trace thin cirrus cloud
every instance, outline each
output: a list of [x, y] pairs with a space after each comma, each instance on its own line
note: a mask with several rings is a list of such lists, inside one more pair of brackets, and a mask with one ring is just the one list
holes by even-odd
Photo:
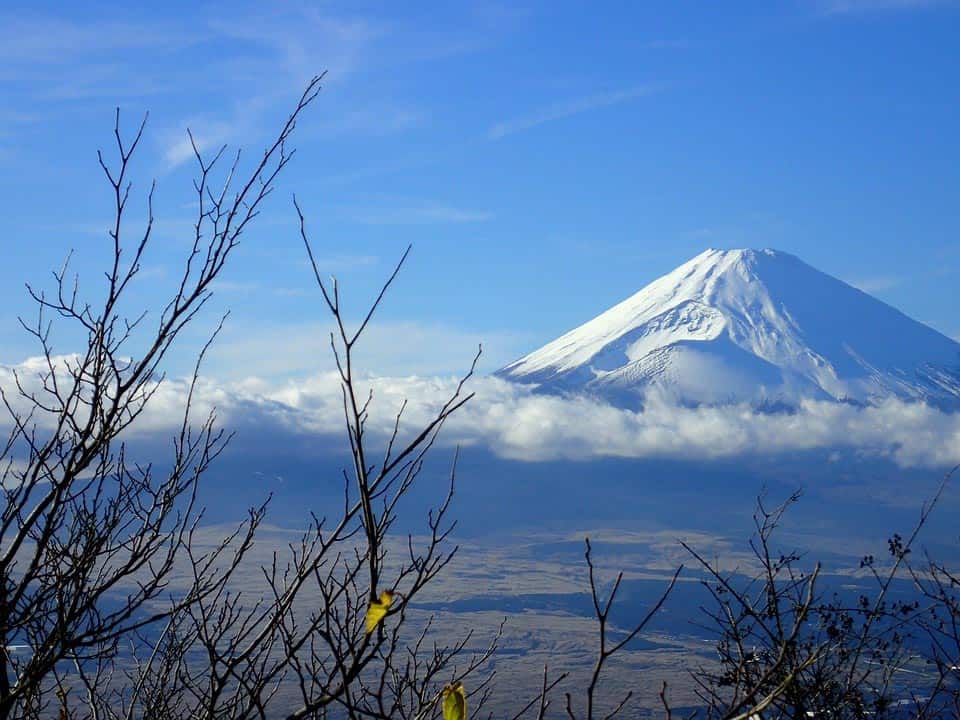
[[[446, 423], [440, 443], [485, 447], [502, 458], [530, 462], [564, 459], [580, 461], [608, 457], [641, 459], [646, 458], [722, 459], [821, 449], [848, 448], [859, 454], [887, 458], [902, 467], [938, 468], [960, 463], [960, 413], [947, 413], [923, 404], [890, 400], [868, 407], [817, 401], [804, 402], [796, 412], [779, 414], [760, 413], [745, 405], [682, 407], [650, 397], [643, 412], [615, 408], [598, 400], [580, 396], [561, 397], [534, 393], [530, 387], [482, 376], [468, 383], [474, 397]], [[334, 370], [276, 383], [253, 377], [227, 384], [204, 377], [193, 391], [192, 408], [199, 419], [216, 408], [222, 426], [256, 428], [258, 433], [269, 431], [278, 454], [297, 452], [305, 436], [342, 436], [342, 397]], [[401, 437], [417, 432], [439, 409], [458, 385], [456, 376], [409, 376], [405, 377], [366, 377], [359, 381], [361, 396], [372, 390], [371, 413], [365, 425], [368, 435], [386, 438], [393, 429], [396, 414], [407, 399], [400, 430]], [[183, 379], [163, 382], [136, 424], [136, 435], [158, 438], [179, 426], [189, 384]], [[12, 391], [15, 370], [28, 389], [44, 364], [35, 357], [15, 366], [0, 366], [0, 387]]]
[[490, 128], [487, 135], [489, 140], [498, 140], [516, 133], [526, 131], [550, 122], [592, 111], [617, 105], [651, 94], [657, 90], [652, 86], [639, 86], [615, 91], [592, 95], [554, 104], [531, 113], [511, 120], [499, 123]]
[[848, 283], [866, 293], [870, 294], [877, 293], [892, 289], [903, 284], [903, 279], [899, 277], [890, 275], [882, 276], [868, 277], [857, 279], [851, 279]]
[[933, 7], [933, 6], [946, 4], [944, 0], [823, 0], [817, 4], [821, 12], [830, 15], [846, 15], [886, 11], [907, 10], [913, 10]]
[[329, 135], [362, 134], [373, 136], [382, 136], [417, 129], [425, 126], [429, 118], [427, 113], [415, 107], [405, 106], [377, 105], [348, 109], [341, 113], [325, 120], [320, 123], [321, 130]]
[[[437, 324], [375, 320], [365, 329], [364, 341], [355, 348], [358, 361], [365, 368], [376, 368], [380, 375], [432, 377], [467, 368], [481, 344], [484, 349], [479, 362], [480, 371], [492, 371], [502, 366], [531, 344], [531, 339], [520, 333], [460, 330]], [[211, 374], [230, 382], [249, 378], [308, 377], [335, 368], [330, 346], [331, 323], [274, 323], [267, 327], [235, 327], [228, 323], [224, 331], [210, 350], [204, 365]], [[303, 295], [319, 305], [321, 301], [318, 290], [312, 286]], [[347, 327], [357, 327], [358, 319], [348, 319]]]
[[80, 60], [89, 64], [92, 56], [106, 56], [114, 52], [164, 50], [177, 50], [197, 42], [204, 36], [194, 28], [175, 27], [154, 22], [146, 23], [107, 21], [73, 21], [51, 16], [12, 14], [0, 18], [0, 60], [8, 63], [28, 65], [45, 65], [58, 64]]
[[[323, 86], [328, 92], [331, 85], [341, 84], [376, 53], [377, 43], [386, 32], [375, 23], [363, 18], [343, 18], [307, 8], [291, 7], [282, 12], [226, 18], [211, 19], [207, 24], [213, 39], [226, 41], [257, 49], [255, 53], [238, 52], [227, 56], [216, 70], [246, 79], [245, 99], [240, 102], [225, 103], [201, 117], [168, 130], [163, 155], [168, 170], [173, 170], [193, 158], [194, 151], [184, 129], [190, 125], [201, 154], [215, 151], [220, 145], [247, 142], [263, 134], [265, 117], [281, 102], [289, 102], [289, 95], [303, 88], [306, 81], [322, 67], [327, 72]], [[422, 123], [422, 114], [415, 108], [348, 109], [340, 118], [329, 121], [328, 130], [370, 133], [375, 127], [377, 133], [396, 132], [418, 126]], [[379, 114], [383, 122], [376, 126], [372, 119]]]
[[[236, 137], [237, 131], [234, 125], [222, 122], [189, 123], [182, 128], [178, 128], [167, 132], [164, 143], [163, 158], [168, 170], [174, 169], [189, 161], [194, 161], [197, 151], [202, 156], [209, 154], [212, 149], [227, 143]], [[190, 128], [193, 135], [192, 142], [186, 129], [190, 124], [195, 126]], [[199, 124], [199, 131], [193, 128]]]
[[371, 225], [403, 225], [480, 223], [492, 219], [493, 215], [488, 212], [438, 205], [394, 208], [357, 210], [350, 213], [352, 219], [359, 223]]
[[138, 98], [170, 91], [185, 81], [186, 75], [168, 67], [163, 73], [157, 70], [163, 58], [198, 47], [210, 37], [209, 32], [196, 24], [156, 21], [86, 19], [74, 20], [37, 13], [0, 14], [0, 77], [17, 91], [12, 94], [21, 110], [46, 116], [48, 101], [67, 103], [108, 97], [115, 101], [120, 98]]
[[188, 120], [178, 127], [168, 128], [162, 133], [163, 155], [167, 170], [170, 171], [188, 162], [194, 161], [198, 152], [208, 163], [217, 151], [222, 147], [259, 134], [263, 114], [270, 104], [269, 99], [265, 96], [252, 96], [230, 106], [230, 117], [217, 119], [207, 116], [195, 117]]

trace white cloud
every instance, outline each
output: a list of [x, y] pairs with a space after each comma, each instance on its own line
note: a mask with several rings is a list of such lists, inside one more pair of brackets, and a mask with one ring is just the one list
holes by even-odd
[[117, 51], [136, 51], [157, 49], [176, 50], [200, 41], [203, 36], [193, 28], [175, 27], [155, 22], [143, 23], [104, 21], [76, 22], [59, 17], [17, 13], [0, 17], [0, 61], [28, 65], [59, 63], [80, 59], [89, 62], [91, 55], [104, 55]]
[[[636, 458], [662, 457], [711, 459], [846, 446], [892, 459], [900, 465], [937, 467], [960, 462], [960, 414], [948, 414], [924, 405], [891, 400], [876, 407], [863, 408], [826, 402], [807, 402], [794, 414], [759, 414], [746, 405], [719, 407], [685, 408], [652, 400], [642, 413], [620, 409], [586, 397], [562, 397], [534, 394], [530, 389], [493, 378], [480, 378], [470, 386], [477, 396], [446, 426], [445, 441], [486, 446], [502, 457], [526, 461], [607, 457]], [[392, 426], [393, 417], [405, 397], [410, 399], [405, 415], [408, 430], [423, 424], [453, 390], [455, 378], [369, 378], [377, 405], [368, 427], [385, 434]], [[330, 373], [262, 392], [261, 397], [284, 406], [283, 416], [300, 428], [317, 432], [340, 432], [342, 406], [334, 374]]]
[[30, 105], [31, 100], [73, 101], [107, 97], [115, 101], [121, 98], [139, 98], [177, 88], [185, 80], [168, 69], [163, 74], [156, 70], [162, 58], [200, 45], [209, 38], [209, 33], [197, 23], [185, 24], [181, 22], [92, 19], [74, 20], [37, 13], [21, 12], [0, 14], [0, 79], [11, 84], [11, 97], [15, 97], [19, 106], [44, 117], [49, 113], [45, 106]]
[[[167, 134], [166, 147], [163, 154], [167, 169], [173, 169], [195, 158], [193, 146], [185, 129], [181, 130], [179, 130]], [[213, 146], [223, 145], [231, 135], [229, 128], [225, 125], [221, 125], [217, 128], [206, 127], [201, 134], [194, 133], [194, 142], [201, 156], [205, 156]]]
[[332, 81], [338, 81], [354, 71], [367, 59], [374, 45], [388, 33], [388, 29], [381, 23], [362, 17], [335, 16], [314, 8], [295, 6], [288, 6], [279, 11], [272, 9], [267, 13], [216, 18], [210, 26], [223, 37], [257, 46], [268, 53], [270, 59], [257, 69], [261, 71], [272, 71], [275, 79], [278, 70], [298, 87], [316, 72], [318, 67], [327, 68]]
[[[163, 157], [167, 170], [172, 170], [188, 162], [194, 162], [195, 155], [193, 147], [193, 142], [206, 162], [223, 146], [238, 142], [257, 134], [266, 104], [265, 97], [256, 96], [233, 104], [230, 119], [213, 119], [209, 117], [195, 117], [184, 121], [180, 127], [167, 129], [161, 132], [160, 142], [164, 146]], [[191, 144], [188, 128], [194, 138]]]
[[[168, 130], [163, 154], [168, 169], [173, 169], [192, 159], [194, 154], [184, 128], [191, 127], [201, 153], [209, 153], [226, 144], [246, 144], [263, 135], [267, 118], [281, 105], [286, 108], [294, 93], [299, 93], [318, 72], [327, 72], [322, 85], [325, 95], [368, 62], [389, 32], [382, 24], [363, 17], [338, 17], [309, 7], [291, 6], [268, 13], [251, 13], [213, 18], [206, 23], [215, 40], [227, 40], [232, 46], [246, 50], [226, 56], [215, 67], [218, 74], [225, 76], [227, 84], [240, 83], [238, 96], [246, 98], [243, 102], [228, 104], [206, 116], [191, 118]], [[420, 125], [424, 115], [415, 108], [390, 106], [349, 110], [327, 121], [326, 130], [364, 134], [396, 132]]]
[[[946, 413], [922, 404], [892, 400], [867, 408], [827, 402], [806, 402], [793, 414], [761, 414], [745, 405], [685, 408], [651, 399], [643, 413], [619, 409], [590, 398], [537, 395], [528, 388], [485, 376], [471, 382], [468, 389], [477, 395], [447, 423], [442, 441], [487, 447], [501, 457], [523, 461], [580, 460], [603, 457], [713, 459], [818, 449], [847, 448], [889, 459], [904, 467], [942, 467], [960, 462], [960, 413]], [[342, 435], [342, 398], [334, 371], [277, 384], [254, 377], [228, 384], [204, 380], [198, 385], [195, 397], [196, 418], [216, 408], [222, 424], [228, 428], [240, 425], [275, 430], [274, 436], [301, 440], [305, 434]], [[375, 393], [367, 433], [384, 436], [392, 429], [395, 415], [405, 398], [409, 400], [400, 432], [413, 433], [433, 415], [456, 386], [456, 377], [366, 377], [360, 383], [363, 396], [369, 387]], [[181, 418], [187, 384], [180, 380], [164, 382], [137, 424], [137, 435], [173, 430]], [[25, 379], [42, 367], [38, 359], [28, 359], [17, 368]], [[0, 385], [10, 390], [12, 368], [0, 366]], [[279, 445], [277, 453], [288, 451]]]
[[545, 123], [590, 111], [620, 104], [652, 93], [656, 89], [651, 86], [640, 86], [631, 88], [579, 98], [555, 104], [521, 117], [494, 125], [488, 132], [488, 139], [497, 140], [509, 135], [534, 128]]
[[[437, 375], [468, 366], [480, 344], [484, 347], [481, 364], [482, 371], [494, 371], [517, 356], [530, 344], [530, 338], [518, 333], [462, 330], [441, 325], [404, 322], [375, 321], [366, 328], [363, 340], [356, 348], [359, 364], [382, 375]], [[311, 375], [319, 370], [333, 370], [330, 346], [331, 325], [324, 323], [274, 323], [267, 327], [234, 326], [229, 323], [209, 353], [205, 367], [218, 377], [236, 380], [252, 376], [270, 378]], [[311, 288], [306, 296], [320, 302], [319, 290]], [[357, 320], [348, 322], [348, 327], [356, 327]]]
[[848, 280], [848, 284], [859, 289], [868, 294], [876, 293], [886, 291], [903, 284], [903, 278], [890, 275], [883, 276], [878, 276], [861, 278]]

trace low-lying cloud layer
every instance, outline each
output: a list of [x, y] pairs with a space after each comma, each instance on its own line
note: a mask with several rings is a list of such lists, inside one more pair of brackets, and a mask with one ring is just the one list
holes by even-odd
[[[806, 402], [793, 414], [761, 413], [746, 405], [688, 408], [650, 398], [642, 412], [616, 408], [593, 398], [549, 396], [535, 393], [532, 388], [489, 377], [474, 378], [465, 389], [475, 396], [446, 423], [440, 442], [484, 446], [503, 458], [528, 461], [606, 457], [637, 458], [662, 457], [709, 459], [816, 449], [845, 448], [889, 458], [904, 467], [940, 467], [960, 463], [960, 414], [943, 412], [927, 405], [893, 400], [865, 408], [828, 402]], [[256, 378], [226, 385], [202, 378], [195, 391], [192, 413], [197, 421], [216, 408], [221, 425], [246, 433], [269, 429], [269, 436], [297, 438], [312, 434], [343, 437], [343, 402], [337, 376], [332, 371], [276, 386]], [[396, 413], [407, 399], [400, 433], [413, 433], [432, 417], [457, 387], [456, 377], [373, 377], [364, 379], [361, 392], [374, 391], [367, 432], [384, 437], [392, 430]], [[138, 435], [163, 434], [179, 426], [188, 387], [186, 380], [168, 380], [160, 386], [133, 430]], [[0, 384], [9, 399], [15, 395], [12, 376], [15, 370], [29, 388], [44, 364], [34, 357], [15, 367], [0, 366]]]

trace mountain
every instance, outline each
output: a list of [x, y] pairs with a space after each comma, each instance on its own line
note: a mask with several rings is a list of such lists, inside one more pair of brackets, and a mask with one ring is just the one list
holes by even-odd
[[803, 398], [870, 404], [891, 397], [923, 401], [945, 408], [960, 408], [960, 344], [865, 293], [810, 266], [790, 254], [773, 250], [721, 250], [709, 249], [588, 322], [500, 370], [497, 376], [523, 383], [532, 383], [545, 392], [589, 392], [622, 406], [639, 407], [651, 393], [688, 405], [742, 402], [773, 409], [796, 406]]

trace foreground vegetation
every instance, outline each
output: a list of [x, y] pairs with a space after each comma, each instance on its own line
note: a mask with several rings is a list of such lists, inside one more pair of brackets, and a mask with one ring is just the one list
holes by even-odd
[[[426, 514], [425, 535], [398, 554], [392, 542], [398, 504], [414, 484], [446, 420], [471, 399], [466, 390], [475, 362], [433, 417], [409, 436], [400, 432], [403, 409], [383, 446], [367, 435], [365, 423], [374, 398], [358, 391], [355, 349], [408, 254], [404, 254], [355, 328], [347, 325], [340, 286], [324, 280], [313, 256], [304, 212], [295, 201], [301, 235], [323, 303], [334, 324], [331, 345], [338, 368], [352, 468], [344, 474], [344, 503], [324, 518], [314, 517], [300, 539], [260, 569], [264, 591], [254, 595], [236, 589], [269, 507], [267, 501], [211, 548], [198, 542], [202, 511], [196, 499], [201, 480], [231, 439], [212, 414], [196, 419], [191, 402], [208, 344], [199, 353], [168, 471], [128, 456], [124, 441], [160, 386], [166, 355], [211, 296], [211, 289], [293, 153], [289, 144], [298, 121], [317, 96], [320, 77], [311, 81], [273, 143], [247, 173], [221, 151], [206, 159], [194, 145], [197, 166], [195, 230], [174, 292], [151, 327], [148, 314], [126, 306], [153, 228], [151, 190], [142, 231], [128, 242], [129, 167], [145, 128], [126, 141], [117, 116], [115, 160], [100, 159], [116, 205], [111, 227], [112, 258], [100, 300], [87, 299], [65, 268], [56, 273], [53, 292], [30, 289], [38, 310], [35, 322], [23, 324], [39, 345], [44, 362], [39, 378], [19, 378], [3, 395], [10, 431], [5, 445], [0, 557], [0, 718], [317, 718], [329, 715], [368, 718], [480, 717], [497, 690], [490, 664], [498, 649], [497, 633], [476, 653], [470, 631], [441, 645], [432, 642], [430, 622], [415, 628], [407, 609], [454, 559], [451, 513], [456, 465], [450, 471], [448, 492]], [[960, 580], [944, 565], [912, 553], [943, 484], [909, 535], [890, 538], [888, 558], [864, 557], [861, 568], [873, 578], [875, 590], [852, 603], [821, 591], [819, 566], [806, 567], [800, 556], [776, 550], [775, 530], [795, 497], [771, 509], [761, 500], [755, 516], [753, 576], [723, 571], [691, 546], [685, 546], [713, 601], [698, 621], [714, 634], [718, 660], [691, 669], [702, 716], [718, 718], [960, 716], [960, 695], [953, 680], [960, 654]], [[677, 568], [657, 601], [625, 630], [613, 622], [622, 573], [609, 582], [596, 572], [589, 539], [584, 549], [597, 636], [595, 664], [586, 685], [572, 688], [568, 675], [543, 667], [542, 683], [514, 702], [514, 717], [610, 718], [629, 711], [635, 696], [609, 697], [600, 682], [611, 661], [645, 630], [669, 598], [683, 567]], [[939, 678], [905, 709], [898, 672], [921, 658]], [[87, 342], [81, 353], [66, 357], [55, 354], [51, 322], [81, 330]], [[910, 580], [918, 591], [912, 603], [891, 599], [890, 588], [898, 580]], [[665, 717], [673, 716], [668, 685], [659, 695]]]

